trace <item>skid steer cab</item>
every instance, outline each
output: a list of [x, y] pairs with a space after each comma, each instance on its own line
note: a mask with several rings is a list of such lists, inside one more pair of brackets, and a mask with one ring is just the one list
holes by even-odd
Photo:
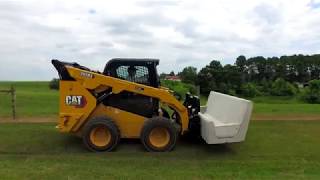
[[251, 102], [246, 100], [214, 92], [211, 92], [206, 107], [200, 107], [199, 97], [187, 93], [184, 102], [180, 102], [169, 89], [160, 86], [160, 81], [157, 71], [158, 59], [128, 59], [118, 58], [108, 61], [103, 72], [93, 71], [76, 63], [70, 63], [52, 59], [52, 63], [58, 72], [60, 79], [60, 88], [59, 119], [57, 127], [61, 132], [71, 133], [82, 138], [85, 145], [89, 150], [98, 152], [114, 150], [122, 138], [127, 138], [140, 139], [146, 150], [159, 152], [170, 151], [175, 147], [178, 137], [187, 133], [197, 136], [201, 136], [207, 143], [212, 144], [239, 142], [244, 140], [249, 122], [252, 106]]

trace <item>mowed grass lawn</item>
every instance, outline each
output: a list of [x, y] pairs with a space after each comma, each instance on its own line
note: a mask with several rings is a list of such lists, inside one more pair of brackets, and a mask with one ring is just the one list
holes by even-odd
[[297, 98], [289, 97], [270, 97], [266, 96], [268, 97], [258, 97], [251, 99], [254, 103], [254, 114], [258, 114], [279, 115], [292, 115], [296, 114], [303, 115], [320, 115], [320, 104], [308, 104], [302, 101]]
[[[18, 117], [46, 116], [56, 116], [58, 113], [58, 107], [59, 95], [58, 91], [49, 89], [49, 82], [0, 82], [0, 89], [9, 89], [11, 84], [13, 84], [17, 91], [17, 113]], [[254, 107], [253, 114], [274, 115], [292, 115], [296, 114], [303, 115], [320, 115], [320, 104], [307, 104], [290, 97], [258, 97], [253, 99]], [[6, 94], [0, 93], [0, 117], [6, 117], [11, 116], [11, 101], [10, 96]], [[204, 105], [206, 101], [206, 98], [202, 96], [201, 100]]]
[[307, 123], [303, 121], [251, 121], [246, 141], [238, 144], [224, 145], [207, 145], [199, 141], [180, 140], [173, 152], [165, 153], [147, 153], [138, 141], [123, 140], [115, 152], [98, 154], [89, 152], [82, 146], [81, 139], [69, 135], [57, 133], [53, 123], [43, 124], [20, 124], [16, 123], [6, 124], [0, 124], [0, 179], [7, 179], [320, 179], [320, 141], [319, 137], [320, 127], [320, 121], [311, 121]]

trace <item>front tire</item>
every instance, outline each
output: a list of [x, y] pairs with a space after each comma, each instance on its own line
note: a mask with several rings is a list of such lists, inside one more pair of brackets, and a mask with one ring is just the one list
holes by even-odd
[[91, 120], [85, 125], [82, 137], [84, 145], [91, 151], [96, 152], [111, 151], [118, 145], [120, 138], [120, 134], [119, 130], [117, 126], [111, 119], [104, 117], [96, 117]]
[[141, 136], [140, 137], [142, 143], [146, 149], [147, 150], [151, 152], [165, 152], [170, 151], [175, 147], [177, 139], [177, 130], [175, 124], [175, 123], [168, 119], [163, 117], [156, 117], [150, 119], [146, 121], [141, 132]]

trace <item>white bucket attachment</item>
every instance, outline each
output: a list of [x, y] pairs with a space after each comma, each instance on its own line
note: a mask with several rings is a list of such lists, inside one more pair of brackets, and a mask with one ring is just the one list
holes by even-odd
[[209, 144], [218, 144], [238, 142], [244, 141], [252, 111], [252, 102], [247, 100], [224, 94], [212, 91], [211, 92], [208, 99], [207, 105], [205, 107], [201, 107], [201, 111], [199, 114], [201, 121], [201, 135], [204, 140]]

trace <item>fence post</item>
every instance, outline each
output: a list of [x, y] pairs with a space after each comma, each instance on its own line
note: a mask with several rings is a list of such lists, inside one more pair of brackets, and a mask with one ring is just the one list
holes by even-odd
[[13, 118], [15, 121], [16, 117], [16, 93], [15, 89], [13, 85], [11, 85], [11, 89], [12, 103], [12, 112]]

